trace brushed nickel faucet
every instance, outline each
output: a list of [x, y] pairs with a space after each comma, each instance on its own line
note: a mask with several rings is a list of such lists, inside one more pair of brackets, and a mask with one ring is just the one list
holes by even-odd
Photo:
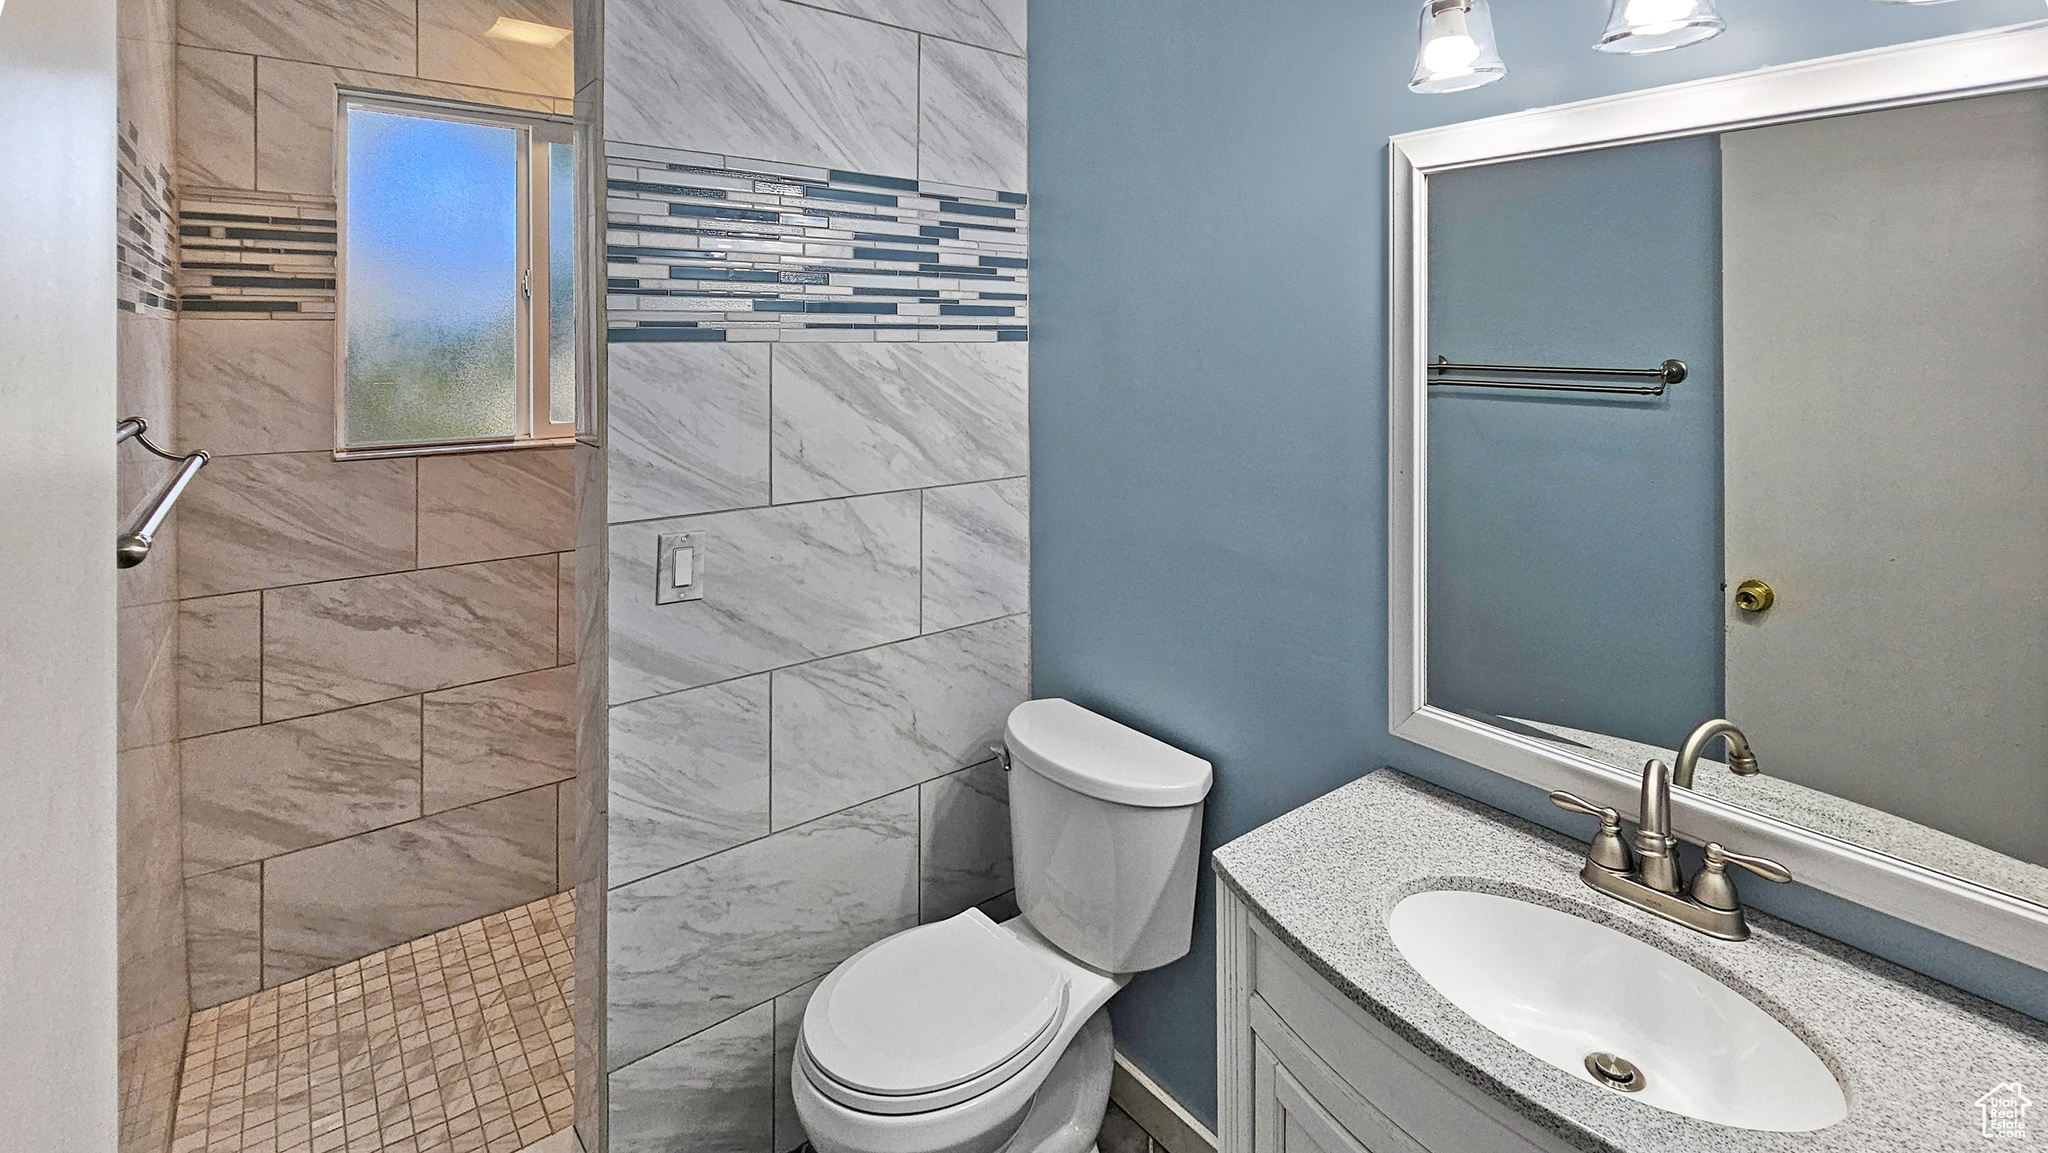
[[1726, 869], [1732, 863], [1778, 884], [1791, 881], [1790, 871], [1770, 859], [1731, 852], [1713, 841], [1705, 845], [1706, 865], [1686, 893], [1670, 821], [1670, 788], [1674, 784], [1690, 789], [1700, 752], [1716, 737], [1726, 738], [1730, 770], [1740, 775], [1754, 775], [1760, 768], [1745, 736], [1727, 719], [1713, 719], [1695, 728], [1681, 747], [1675, 769], [1654, 758], [1644, 764], [1638, 826], [1633, 852], [1621, 836], [1619, 813], [1613, 808], [1596, 806], [1566, 791], [1551, 792], [1550, 800], [1561, 809], [1597, 817], [1602, 823], [1579, 875], [1588, 886], [1664, 918], [1726, 940], [1746, 940], [1749, 932], [1738, 892]]

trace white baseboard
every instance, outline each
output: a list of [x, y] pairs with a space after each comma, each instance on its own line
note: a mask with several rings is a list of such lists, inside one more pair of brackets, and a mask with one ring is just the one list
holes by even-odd
[[1216, 1135], [1192, 1115], [1166, 1091], [1129, 1061], [1122, 1052], [1116, 1052], [1109, 1097], [1168, 1153], [1216, 1153], [1218, 1142]]

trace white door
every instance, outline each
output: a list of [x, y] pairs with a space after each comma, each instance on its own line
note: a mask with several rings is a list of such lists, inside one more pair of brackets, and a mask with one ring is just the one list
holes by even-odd
[[116, 1147], [115, 739], [114, 420], [115, 37], [113, 0], [7, 0], [0, 10], [0, 1150], [42, 1153], [104, 1153]]
[[2037, 863], [2048, 863], [2048, 339], [2048, 94], [2021, 93], [1731, 133], [1723, 139], [1726, 584], [1759, 578], [1774, 589], [1776, 605], [1758, 615], [1727, 608], [1727, 714], [1750, 735], [1765, 772], [1892, 812]]

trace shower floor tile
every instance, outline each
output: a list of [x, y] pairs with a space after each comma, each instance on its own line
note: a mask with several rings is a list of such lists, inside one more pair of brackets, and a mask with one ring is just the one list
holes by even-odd
[[192, 1016], [170, 1153], [515, 1153], [569, 1126], [573, 1109], [572, 894], [564, 893], [452, 928]]

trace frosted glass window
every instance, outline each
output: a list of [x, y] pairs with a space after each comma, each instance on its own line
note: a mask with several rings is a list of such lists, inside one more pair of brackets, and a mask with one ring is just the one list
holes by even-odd
[[342, 304], [345, 329], [337, 448], [345, 453], [435, 450], [572, 436], [576, 410], [574, 157], [567, 124], [506, 109], [433, 104], [365, 95], [344, 97]]
[[559, 425], [572, 425], [576, 417], [574, 281], [575, 257], [575, 187], [573, 146], [553, 142], [546, 146], [548, 157], [549, 205], [549, 289], [548, 300], [549, 422]]

